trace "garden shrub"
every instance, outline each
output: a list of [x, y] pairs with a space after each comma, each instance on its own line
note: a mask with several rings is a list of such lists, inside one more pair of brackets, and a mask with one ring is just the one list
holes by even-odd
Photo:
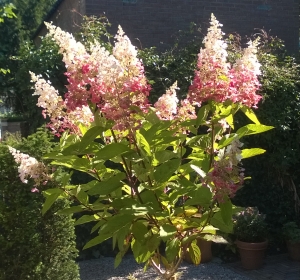
[[[236, 204], [243, 206], [257, 206], [262, 212], [268, 214], [266, 219], [274, 233], [279, 232], [283, 223], [289, 220], [294, 220], [299, 211], [300, 205], [299, 197], [300, 193], [300, 178], [298, 174], [300, 169], [300, 161], [299, 157], [300, 151], [300, 120], [299, 61], [294, 57], [288, 55], [283, 42], [279, 39], [270, 36], [262, 30], [260, 35], [261, 41], [258, 56], [261, 66], [262, 75], [260, 76], [262, 100], [255, 112], [261, 122], [267, 125], [275, 126], [275, 130], [245, 139], [245, 146], [261, 147], [268, 152], [258, 158], [245, 159], [244, 166], [246, 171], [252, 178], [246, 181], [244, 186], [237, 194], [234, 200]], [[201, 37], [195, 33], [195, 37], [185, 45], [176, 43], [173, 47], [163, 53], [158, 53], [155, 48], [143, 49], [139, 54], [144, 63], [146, 76], [152, 83], [152, 94], [157, 98], [166, 92], [165, 91], [174, 81], [178, 80], [179, 90], [179, 97], [187, 89], [191, 82], [196, 54], [201, 46]], [[240, 56], [243, 39], [237, 34], [230, 34], [227, 38], [229, 61], [234, 61]], [[242, 114], [237, 114], [237, 126], [244, 126], [247, 120]]]
[[7, 145], [13, 146], [22, 149], [29, 154], [33, 154], [40, 159], [42, 154], [51, 150], [53, 146], [53, 138], [43, 129], [39, 129], [36, 133], [31, 135], [26, 139], [16, 135], [11, 135], [6, 138], [8, 139], [0, 144], [0, 182], [1, 180], [0, 190], [0, 280], [17, 280], [21, 279], [44, 280], [52, 280], [56, 279], [63, 280], [72, 280], [79, 279], [78, 267], [75, 261], [77, 254], [75, 244], [74, 223], [70, 216], [55, 214], [60, 209], [66, 207], [69, 202], [65, 200], [58, 200], [52, 209], [43, 216], [41, 212], [44, 196], [40, 193], [31, 193], [32, 183], [24, 184], [20, 182], [16, 165], [13, 158], [8, 149]]

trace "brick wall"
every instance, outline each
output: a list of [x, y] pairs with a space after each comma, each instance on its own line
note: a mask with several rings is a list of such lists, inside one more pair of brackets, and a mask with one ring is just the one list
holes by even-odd
[[[214, 13], [218, 20], [223, 23], [225, 32], [237, 32], [243, 35], [249, 35], [256, 32], [254, 28], [262, 28], [285, 40], [287, 48], [291, 51], [297, 51], [299, 42], [299, 0], [182, 0], [86, 0], [86, 13], [89, 15], [99, 15], [105, 13], [108, 18], [114, 27], [113, 32], [115, 32], [118, 24], [122, 26], [124, 30], [129, 36], [134, 44], [139, 46], [141, 42], [142, 47], [159, 46], [162, 41], [165, 44], [173, 44], [172, 34], [174, 36], [178, 30], [188, 28], [190, 22], [201, 24], [203, 32], [205, 35], [211, 13]], [[139, 39], [140, 43], [135, 39]]]
[[[56, 5], [55, 10], [51, 11], [49, 15], [45, 20], [49, 22], [53, 21], [53, 24], [62, 28], [62, 29], [71, 33], [75, 33], [80, 25], [81, 25], [82, 17], [85, 13], [85, 0], [63, 0], [61, 1], [57, 1]], [[35, 43], [39, 44], [39, 37], [44, 36], [47, 32], [46, 26], [41, 26], [34, 38]]]

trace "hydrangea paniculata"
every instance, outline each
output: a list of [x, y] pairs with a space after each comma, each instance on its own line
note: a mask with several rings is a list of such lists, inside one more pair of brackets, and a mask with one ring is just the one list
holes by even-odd
[[80, 133], [78, 126], [79, 123], [86, 125], [89, 125], [93, 121], [94, 117], [89, 107], [84, 105], [77, 107], [72, 111], [68, 110], [64, 100], [59, 96], [58, 91], [54, 89], [49, 82], [39, 76], [35, 75], [34, 73], [30, 72], [32, 80], [35, 84], [35, 91], [33, 95], [39, 96], [37, 106], [43, 108], [43, 114], [44, 118], [49, 117], [50, 121], [48, 125], [54, 134], [58, 135], [62, 132], [67, 129], [74, 133]]
[[[18, 171], [20, 179], [23, 183], [28, 183], [28, 178], [32, 178], [34, 182], [34, 186], [38, 186], [42, 184], [45, 185], [50, 178], [50, 176], [48, 175], [46, 166], [42, 163], [37, 161], [35, 158], [31, 157], [27, 154], [22, 153], [19, 151], [11, 147], [9, 147], [9, 151], [13, 156], [15, 160], [15, 161], [18, 165]], [[36, 188], [32, 188], [32, 192], [36, 192]]]
[[204, 39], [204, 48], [200, 50], [198, 57], [197, 69], [192, 84], [189, 89], [188, 98], [192, 104], [200, 106], [202, 102], [209, 101], [223, 102], [230, 99], [234, 103], [238, 102], [250, 107], [255, 107], [262, 97], [256, 93], [260, 85], [257, 77], [260, 73], [260, 65], [256, 57], [257, 49], [257, 41], [248, 43], [249, 47], [245, 49], [242, 57], [236, 61], [232, 68], [227, 61], [227, 46], [223, 38], [223, 34], [220, 27], [222, 26], [212, 14], [211, 19], [211, 24], [207, 35]]
[[135, 114], [139, 111], [147, 112], [149, 105], [148, 98], [150, 87], [145, 77], [142, 63], [137, 57], [137, 51], [123, 31], [121, 27], [119, 27], [112, 55], [96, 42], [92, 43], [88, 53], [81, 43], [76, 42], [72, 35], [48, 23], [46, 23], [49, 33], [59, 46], [65, 63], [67, 68], [66, 76], [68, 77], [67, 93], [65, 95], [65, 104], [67, 112], [78, 111], [82, 106], [86, 106], [90, 103], [95, 104], [106, 118], [115, 121], [114, 129], [123, 130], [139, 126], [139, 121]]

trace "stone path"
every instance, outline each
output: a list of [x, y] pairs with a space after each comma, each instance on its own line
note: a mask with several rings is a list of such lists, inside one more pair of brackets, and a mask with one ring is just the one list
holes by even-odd
[[225, 264], [222, 265], [231, 269], [240, 275], [245, 276], [251, 279], [258, 280], [300, 280], [300, 262], [293, 261], [289, 259], [287, 254], [281, 254], [279, 255], [267, 256], [263, 267], [257, 270], [253, 270], [249, 271], [243, 269], [240, 262]]

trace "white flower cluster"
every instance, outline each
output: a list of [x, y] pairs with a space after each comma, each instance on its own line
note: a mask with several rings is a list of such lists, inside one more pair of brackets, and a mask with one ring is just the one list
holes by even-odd
[[231, 159], [230, 163], [236, 165], [242, 160], [241, 150], [240, 149], [243, 145], [243, 143], [238, 140], [240, 139], [237, 138], [231, 142], [231, 144], [226, 147], [225, 156], [228, 156], [230, 160]]
[[50, 178], [48, 174], [47, 175], [47, 170], [44, 164], [40, 162], [38, 162], [35, 158], [31, 157], [27, 154], [22, 153], [19, 151], [9, 146], [9, 150], [18, 165], [18, 169], [20, 180], [24, 183], [28, 184], [28, 178], [32, 178], [35, 182], [35, 186], [38, 186], [42, 184], [46, 184], [47, 182]]
[[164, 95], [162, 95], [154, 105], [154, 106], [157, 110], [156, 114], [157, 114], [160, 119], [172, 120], [177, 113], [177, 108], [179, 100], [178, 99], [176, 94], [177, 84], [177, 80], [166, 92]]
[[53, 118], [61, 118], [64, 116], [64, 112], [62, 107], [61, 105], [63, 104], [63, 100], [61, 96], [59, 96], [58, 91], [52, 86], [51, 85], [49, 81], [48, 82], [39, 75], [36, 75], [32, 72], [30, 72], [31, 78], [34, 83], [35, 91], [33, 94], [39, 96], [37, 106], [45, 109], [45, 114], [52, 117]]
[[74, 64], [75, 64], [77, 59], [79, 58], [87, 55], [86, 49], [85, 49], [84, 45], [74, 39], [73, 35], [67, 32], [65, 32], [59, 27], [54, 26], [50, 23], [45, 22], [45, 25], [49, 31], [50, 32], [46, 35], [54, 39], [58, 44], [60, 48], [60, 53], [64, 54], [63, 55], [63, 59], [65, 63], [67, 69]]
[[262, 74], [261, 73], [260, 68], [261, 65], [258, 60], [257, 55], [257, 48], [259, 44], [259, 38], [253, 41], [250, 40], [248, 43], [248, 47], [244, 49], [243, 56], [235, 62], [234, 68], [242, 69], [245, 68], [253, 72], [253, 74], [258, 75]]
[[208, 28], [208, 32], [203, 42], [204, 42], [205, 48], [200, 50], [199, 57], [200, 55], [203, 59], [205, 57], [209, 57], [217, 61], [221, 62], [221, 64], [226, 65], [227, 65], [226, 61], [227, 57], [227, 44], [224, 42], [223, 37], [224, 34], [221, 29], [222, 26], [216, 18], [212, 13], [211, 18], [210, 27]]

